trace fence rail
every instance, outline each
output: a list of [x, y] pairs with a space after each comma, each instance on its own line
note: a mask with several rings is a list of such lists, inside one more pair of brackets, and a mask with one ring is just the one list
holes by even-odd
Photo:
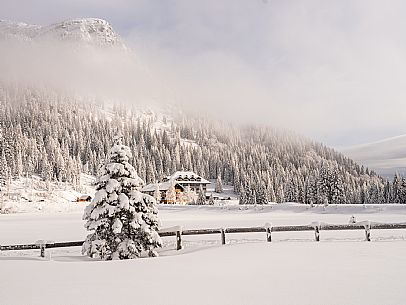
[[[320, 231], [365, 230], [365, 240], [370, 242], [370, 233], [371, 229], [406, 229], [406, 223], [378, 223], [367, 221], [350, 224], [329, 224], [316, 222], [309, 225], [272, 226], [269, 224], [257, 227], [243, 227], [199, 229], [192, 229], [184, 230], [179, 226], [162, 230], [158, 233], [162, 237], [176, 236], [176, 249], [178, 250], [182, 249], [182, 236], [220, 234], [222, 244], [226, 244], [226, 234], [241, 233], [258, 233], [262, 232], [266, 233], [266, 240], [271, 243], [272, 239], [272, 232], [287, 232], [310, 231], [314, 231], [316, 241], [320, 241]], [[7, 245], [0, 245], [0, 251], [7, 251], [41, 249], [41, 257], [45, 257], [45, 248], [57, 248], [81, 246], [85, 241], [56, 242], [46, 241], [41, 240], [33, 244]]]

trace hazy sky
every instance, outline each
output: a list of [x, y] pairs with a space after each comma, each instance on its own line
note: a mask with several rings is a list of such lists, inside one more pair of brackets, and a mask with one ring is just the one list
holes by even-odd
[[159, 75], [160, 82], [172, 90], [173, 96], [183, 102], [198, 106], [204, 105], [220, 116], [241, 121], [264, 123], [291, 128], [323, 142], [337, 147], [361, 143], [406, 133], [406, 1], [342, 0], [332, 1], [274, 0], [207, 0], [203, 1], [183, 0], [139, 0], [9, 0], [0, 0], [0, 19], [20, 21], [45, 25], [67, 19], [83, 17], [98, 17], [108, 20], [135, 50], [139, 58], [153, 74]]

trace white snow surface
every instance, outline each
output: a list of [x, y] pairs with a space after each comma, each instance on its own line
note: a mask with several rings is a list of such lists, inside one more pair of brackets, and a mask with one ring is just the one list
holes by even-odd
[[[1, 304], [234, 304], [405, 304], [406, 293], [403, 280], [406, 273], [406, 230], [377, 230], [371, 229], [371, 242], [365, 242], [364, 230], [346, 231], [320, 231], [320, 242], [314, 242], [314, 232], [273, 232], [271, 244], [266, 242], [265, 233], [226, 234], [227, 245], [221, 245], [219, 234], [207, 236], [183, 236], [184, 250], [175, 251], [175, 237], [165, 237], [159, 258], [145, 258], [126, 261], [97, 261], [80, 255], [80, 247], [47, 249], [47, 259], [39, 258], [39, 250], [0, 252], [0, 278]], [[406, 222], [406, 205], [347, 205], [310, 208], [299, 204], [274, 204], [265, 207], [219, 206], [160, 206], [160, 217], [165, 228], [179, 226], [185, 229], [248, 226], [278, 225], [324, 223], [346, 223], [353, 214], [358, 221]], [[83, 240], [86, 235], [82, 219], [82, 210], [77, 212], [48, 214], [42, 213], [8, 214], [0, 216], [0, 244], [33, 243], [37, 240], [70, 241]]]

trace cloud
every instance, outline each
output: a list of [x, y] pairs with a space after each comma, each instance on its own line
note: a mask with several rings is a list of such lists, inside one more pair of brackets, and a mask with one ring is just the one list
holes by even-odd
[[129, 38], [135, 41], [135, 49], [144, 55], [159, 58], [161, 67], [165, 66], [162, 57], [167, 61], [167, 69], [179, 83], [172, 85], [183, 99], [214, 109], [221, 117], [234, 117], [238, 121], [244, 120], [288, 127], [331, 142], [339, 138], [342, 143], [346, 141], [342, 135], [352, 136], [346, 142], [365, 141], [374, 138], [379, 130], [379, 137], [386, 132], [406, 132], [403, 122], [406, 117], [406, 111], [404, 83], [406, 70], [405, 53], [405, 22], [401, 14], [405, 5], [402, 1], [394, 1], [388, 6], [375, 1], [282, 1], [269, 1], [267, 5], [260, 1], [210, 2], [197, 6], [190, 2], [178, 1], [175, 12], [169, 12], [172, 18], [170, 27], [154, 27], [152, 32], [135, 29]]
[[0, 40], [0, 72], [0, 81], [21, 83], [32, 86], [50, 87], [80, 95], [89, 96], [130, 103], [144, 103], [161, 99], [165, 94], [159, 90], [159, 80], [152, 77], [148, 70], [138, 59], [134, 54], [120, 48], [105, 47], [101, 48], [88, 44], [79, 44], [75, 42], [67, 42], [50, 38], [36, 41], [18, 40], [10, 39]]
[[[198, 111], [208, 111], [217, 117], [242, 122], [255, 122], [291, 128], [334, 145], [352, 144], [376, 139], [380, 137], [405, 133], [406, 105], [405, 81], [406, 77], [406, 22], [402, 15], [406, 8], [404, 1], [396, 0], [384, 5], [381, 1], [355, 0], [327, 1], [259, 1], [188, 1], [184, 0], [170, 1], [96, 1], [53, 1], [39, 0], [35, 9], [27, 2], [25, 15], [37, 20], [90, 16], [101, 17], [110, 20], [136, 52], [138, 63], [118, 63], [122, 57], [102, 60], [108, 63], [99, 68], [91, 66], [76, 85], [84, 84], [98, 88], [97, 84], [88, 83], [87, 78], [92, 78], [90, 68], [106, 78], [96, 80], [104, 88], [110, 85], [115, 93], [127, 94], [135, 101], [141, 96], [153, 95], [156, 99], [173, 100]], [[68, 76], [78, 74], [68, 66]], [[48, 63], [48, 54], [44, 51], [43, 62]], [[46, 7], [52, 14], [40, 13]], [[8, 3], [3, 12], [15, 4]], [[58, 58], [51, 64], [58, 66]]]

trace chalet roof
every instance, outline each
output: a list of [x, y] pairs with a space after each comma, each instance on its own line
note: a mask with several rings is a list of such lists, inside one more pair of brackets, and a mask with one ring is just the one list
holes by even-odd
[[168, 178], [171, 181], [175, 181], [180, 183], [185, 182], [193, 184], [210, 184], [210, 181], [209, 181], [205, 179], [193, 172], [189, 171], [177, 171]]
[[[152, 183], [145, 186], [140, 190], [143, 192], [151, 192], [156, 190], [156, 187], [157, 183]], [[161, 191], [167, 191], [171, 185], [172, 184], [171, 181], [168, 181], [164, 182], [158, 183], [159, 189]], [[177, 183], [174, 185], [179, 187], [183, 189], [183, 187]]]
[[[193, 172], [189, 171], [178, 171], [168, 177], [166, 181], [158, 183], [159, 189], [161, 191], [167, 191], [174, 181], [176, 186], [177, 185], [183, 189], [182, 183], [193, 184], [210, 184], [210, 181], [209, 181], [205, 179]], [[157, 183], [152, 183], [145, 186], [140, 190], [143, 192], [150, 192], [155, 191]]]

